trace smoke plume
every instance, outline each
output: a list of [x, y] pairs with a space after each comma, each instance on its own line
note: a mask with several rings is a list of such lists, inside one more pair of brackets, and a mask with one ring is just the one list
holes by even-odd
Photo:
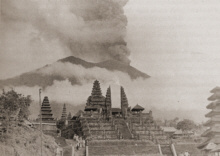
[[[45, 54], [40, 51], [50, 54], [48, 55], [60, 56], [58, 49], [66, 56], [71, 55], [87, 60], [96, 62], [108, 59], [113, 59], [121, 61], [125, 63], [130, 63], [129, 56], [130, 52], [126, 46], [125, 38], [126, 32], [127, 19], [124, 14], [123, 7], [127, 2], [127, 0], [18, 0], [20, 1], [12, 0], [1, 0], [2, 7], [1, 14], [1, 25], [2, 29], [1, 34], [5, 37], [0, 39], [4, 40], [2, 50], [6, 53], [9, 51], [15, 54], [20, 52], [25, 57], [31, 55], [36, 57], [41, 56], [42, 60]], [[22, 42], [17, 46], [16, 42]], [[7, 47], [11, 44], [12, 49]], [[50, 44], [50, 47], [45, 46]]]

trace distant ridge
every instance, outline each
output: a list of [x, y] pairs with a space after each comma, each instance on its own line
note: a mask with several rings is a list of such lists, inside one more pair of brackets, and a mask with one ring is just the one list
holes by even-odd
[[135, 79], [139, 77], [145, 78], [145, 79], [150, 77], [150, 76], [142, 72], [131, 66], [120, 62], [115, 60], [109, 60], [97, 63], [93, 63], [85, 61], [81, 59], [77, 58], [73, 56], [69, 56], [71, 57], [68, 57], [57, 61], [66, 62], [67, 62], [78, 65], [81, 65], [86, 68], [90, 68], [97, 67], [104, 68], [111, 71], [120, 71], [126, 73], [133, 79]]
[[[23, 85], [31, 87], [36, 86], [46, 87], [52, 85], [54, 80], [56, 80], [61, 81], [67, 79], [61, 75], [52, 75], [54, 74], [48, 75], [42, 74], [37, 71], [43, 70], [47, 67], [55, 65], [53, 64], [55, 63], [48, 65], [47, 65], [43, 67], [20, 75], [15, 77], [3, 80], [0, 80], [0, 88], [4, 87], [5, 86], [23, 86]], [[131, 78], [132, 79], [141, 78], [146, 79], [150, 77], [150, 76], [146, 74], [127, 64], [124, 64], [118, 61], [114, 60], [109, 60], [97, 63], [92, 63], [73, 56], [69, 56], [69, 57], [64, 58], [57, 61], [57, 62], [66, 63], [70, 63], [74, 65], [80, 65], [87, 69], [97, 67], [105, 69], [111, 71], [119, 71], [128, 74]], [[80, 84], [77, 81], [76, 77], [72, 76], [74, 77], [69, 78], [69, 81], [73, 84]]]

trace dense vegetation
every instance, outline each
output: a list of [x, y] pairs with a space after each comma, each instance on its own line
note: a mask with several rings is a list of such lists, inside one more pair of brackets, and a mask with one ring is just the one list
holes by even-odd
[[196, 124], [191, 120], [185, 119], [183, 120], [179, 122], [178, 121], [177, 128], [178, 129], [180, 129], [184, 131], [192, 130], [192, 129], [196, 128]]
[[27, 119], [29, 115], [29, 111], [28, 109], [32, 101], [30, 96], [25, 96], [16, 92], [17, 91], [11, 90], [7, 92], [4, 91], [4, 89], [1, 95], [0, 93], [0, 116], [2, 125], [6, 130], [7, 133], [10, 126], [13, 126], [13, 121], [21, 121]]

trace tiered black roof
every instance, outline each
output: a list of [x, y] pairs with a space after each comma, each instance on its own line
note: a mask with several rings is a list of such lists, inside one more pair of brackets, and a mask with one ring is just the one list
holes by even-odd
[[111, 90], [110, 86], [107, 90], [105, 102], [106, 106], [111, 106], [112, 105], [111, 100]]
[[92, 95], [91, 93], [92, 97], [102, 97], [102, 94], [99, 81], [97, 80], [95, 80], [93, 84]]
[[133, 109], [132, 107], [132, 111], [143, 111], [145, 109], [143, 107], [137, 104]]
[[112, 110], [111, 109], [112, 105], [111, 100], [111, 88], [110, 87], [107, 89], [105, 101], [105, 104], [106, 108], [105, 106], [106, 112], [106, 116], [108, 119], [111, 118], [112, 114]]
[[66, 105], [64, 104], [61, 118], [62, 120], [66, 120], [67, 116], [66, 107]]
[[[217, 87], [210, 91], [213, 95], [207, 99], [210, 101], [215, 101], [211, 103], [207, 106], [207, 109], [211, 109], [211, 111], [205, 115], [206, 117], [210, 118], [204, 125], [209, 127], [202, 135], [203, 137], [207, 137], [208, 139], [208, 141], [206, 141], [200, 145], [199, 146], [198, 148], [205, 150], [207, 145], [210, 143], [214, 143], [218, 145], [220, 145], [220, 132], [219, 128], [220, 124], [220, 95], [220, 87]], [[213, 139], [217, 138], [216, 139], [218, 138], [218, 142], [213, 142]]]
[[104, 106], [105, 104], [105, 98], [106, 97], [102, 96], [102, 94], [99, 81], [95, 80], [93, 84], [93, 87], [91, 95], [88, 99], [87, 101], [87, 105], [93, 106], [96, 105]]
[[41, 108], [42, 121], [50, 121], [55, 119], [51, 116], [53, 116], [51, 108], [48, 97], [46, 96], [45, 95]]
[[121, 106], [127, 106], [128, 108], [128, 101], [123, 87], [121, 85]]

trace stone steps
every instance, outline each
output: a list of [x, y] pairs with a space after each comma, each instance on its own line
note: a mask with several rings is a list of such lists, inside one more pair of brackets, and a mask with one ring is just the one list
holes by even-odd
[[173, 154], [170, 146], [168, 145], [164, 146], [161, 146], [161, 150], [163, 155], [169, 156], [173, 156]]
[[124, 120], [119, 120], [114, 124], [116, 124], [118, 128], [120, 133], [122, 134], [124, 140], [125, 139], [131, 139], [132, 137], [130, 132]]

